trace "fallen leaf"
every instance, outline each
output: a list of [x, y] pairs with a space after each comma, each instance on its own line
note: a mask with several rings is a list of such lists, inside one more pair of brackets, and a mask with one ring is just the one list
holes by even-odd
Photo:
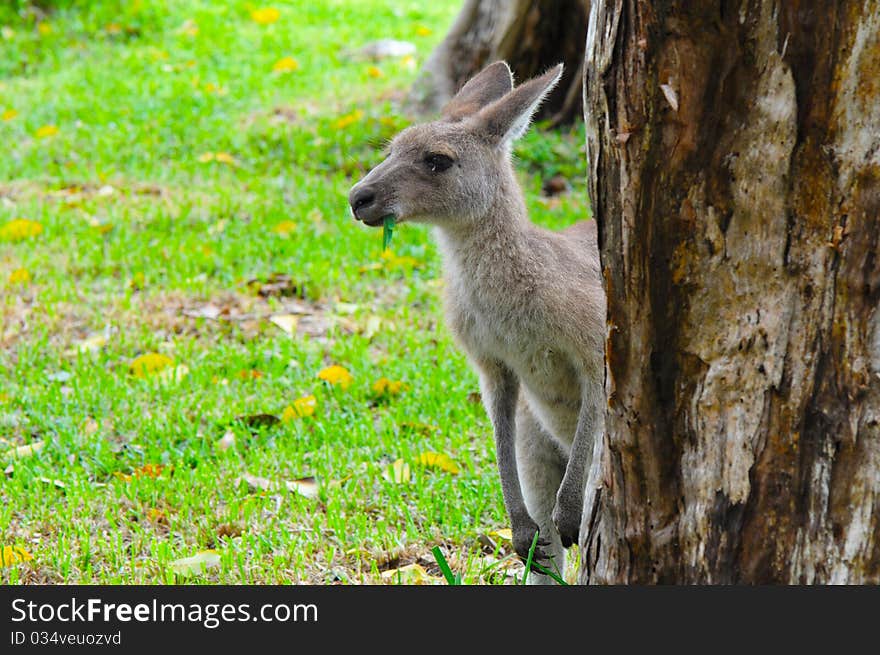
[[186, 309], [182, 312], [185, 316], [193, 318], [203, 318], [211, 320], [215, 320], [222, 314], [222, 309], [212, 304], [207, 304], [199, 308], [193, 309]]
[[20, 459], [32, 456], [41, 450], [44, 446], [44, 441], [38, 441], [33, 443], [21, 446], [15, 447], [3, 453], [3, 459]]
[[136, 377], [144, 378], [156, 373], [173, 365], [173, 360], [169, 357], [165, 355], [157, 353], [147, 353], [132, 360], [129, 366], [130, 372]]
[[401, 381], [394, 381], [384, 377], [380, 377], [371, 387], [373, 392], [378, 395], [385, 396], [391, 396], [398, 395], [409, 387], [407, 384]]
[[262, 25], [268, 25], [274, 23], [280, 19], [280, 12], [277, 8], [271, 7], [265, 7], [252, 10], [251, 15], [252, 20]]
[[216, 443], [217, 448], [222, 451], [225, 451], [231, 448], [235, 445], [236, 439], [234, 432], [228, 430]]
[[95, 434], [100, 428], [99, 424], [93, 417], [89, 416], [85, 419], [82, 429], [85, 434], [89, 436]]
[[18, 563], [30, 561], [34, 558], [32, 556], [28, 551], [21, 547], [15, 546], [3, 546], [0, 550], [0, 567], [7, 567]]
[[402, 459], [397, 459], [383, 471], [383, 478], [388, 481], [397, 484], [403, 484], [411, 482], [411, 470], [409, 465]]
[[342, 116], [332, 123], [332, 127], [338, 130], [342, 130], [359, 121], [363, 118], [364, 114], [363, 110], [356, 110], [348, 114]]
[[279, 273], [272, 273], [264, 280], [257, 278], [249, 280], [246, 284], [251, 291], [262, 297], [285, 297], [302, 296], [302, 287], [294, 282], [290, 275]]
[[284, 237], [288, 237], [296, 231], [298, 226], [296, 222], [289, 220], [279, 222], [273, 229], [273, 233], [274, 232]]
[[279, 315], [275, 315], [270, 318], [270, 321], [275, 325], [284, 331], [288, 335], [293, 336], [296, 332], [298, 321], [298, 316], [291, 314], [283, 314]]
[[333, 365], [320, 370], [317, 377], [333, 385], [338, 385], [343, 389], [347, 389], [350, 384], [353, 380], [353, 377], [348, 370], [341, 366], [337, 365]]
[[283, 485], [269, 479], [253, 475], [246, 472], [241, 476], [240, 480], [243, 480], [251, 490], [268, 491], [278, 491], [283, 488], [290, 492], [298, 494], [308, 498], [315, 498], [318, 494], [318, 486], [314, 477], [306, 477], [291, 481], [285, 481]]
[[38, 222], [29, 219], [20, 218], [9, 221], [0, 228], [0, 238], [11, 241], [18, 241], [37, 236], [43, 232], [43, 226]]
[[426, 467], [439, 469], [450, 473], [454, 475], [460, 472], [459, 466], [447, 455], [443, 453], [431, 452], [425, 452], [420, 455], [418, 459], [419, 464]]
[[60, 489], [65, 489], [66, 485], [63, 481], [56, 479], [52, 479], [45, 477], [41, 477], [37, 478], [41, 483], [53, 486]]
[[174, 572], [185, 577], [193, 575], [203, 574], [209, 569], [219, 567], [222, 559], [216, 550], [199, 551], [195, 556], [172, 561], [170, 565]]
[[429, 584], [433, 579], [422, 566], [417, 563], [413, 563], [399, 568], [386, 570], [381, 573], [381, 578], [388, 583], [397, 583], [409, 585], [420, 585]]
[[491, 536], [494, 536], [507, 541], [512, 541], [512, 531], [509, 527], [496, 530], [492, 531], [488, 534]]
[[319, 488], [315, 478], [310, 476], [290, 481], [285, 482], [286, 488], [290, 491], [311, 499], [317, 497], [319, 492]]
[[299, 69], [299, 64], [297, 60], [289, 56], [285, 56], [277, 61], [272, 67], [272, 71], [276, 73], [284, 73], [293, 72]]
[[24, 268], [19, 268], [12, 271], [9, 276], [8, 279], [9, 284], [14, 285], [26, 285], [31, 279], [31, 274]]
[[42, 139], [51, 137], [57, 135], [59, 132], [59, 128], [54, 125], [44, 125], [37, 129], [35, 133], [35, 137]]
[[146, 517], [150, 522], [162, 525], [168, 525], [169, 521], [167, 515], [163, 511], [156, 508], [151, 508], [147, 510]]
[[298, 418], [310, 416], [314, 415], [317, 403], [315, 395], [308, 395], [294, 400], [292, 406], [286, 406], [282, 414], [281, 420], [285, 422]]
[[237, 161], [235, 157], [230, 154], [226, 152], [218, 152], [214, 154], [214, 159], [218, 162], [227, 164], [232, 165], [237, 165]]

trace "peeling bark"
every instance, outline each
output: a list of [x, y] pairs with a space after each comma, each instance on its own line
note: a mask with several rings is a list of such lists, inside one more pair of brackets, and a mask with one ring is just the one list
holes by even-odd
[[866, 0], [819, 1], [724, 0], [699, 4], [673, 0], [596, 0], [591, 12], [586, 53], [585, 117], [593, 210], [598, 223], [608, 306], [606, 351], [607, 435], [597, 450], [586, 499], [580, 577], [585, 583], [880, 583], [880, 224], [880, 4]]
[[534, 77], [562, 61], [567, 66], [562, 79], [541, 107], [538, 118], [549, 118], [555, 123], [570, 122], [581, 115], [584, 39], [590, 0], [465, 0], [463, 7], [446, 37], [429, 58], [411, 94], [413, 101], [423, 113], [435, 113], [476, 73], [494, 60], [506, 60], [519, 81]]

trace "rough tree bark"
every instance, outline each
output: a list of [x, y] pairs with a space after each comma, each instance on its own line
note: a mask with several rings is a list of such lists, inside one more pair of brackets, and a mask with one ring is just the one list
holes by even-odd
[[590, 0], [465, 0], [463, 7], [446, 37], [429, 58], [413, 90], [413, 99], [423, 112], [435, 113], [460, 89], [467, 80], [489, 63], [501, 59], [507, 60], [518, 80], [524, 80], [543, 72], [553, 65], [562, 62], [566, 64], [563, 79], [541, 108], [538, 118], [549, 118], [555, 123], [569, 122], [581, 115], [584, 42]]
[[608, 298], [606, 438], [598, 449], [585, 502], [580, 580], [586, 583], [880, 583], [880, 114], [880, 3], [873, 0], [721, 0], [694, 3], [683, 0], [595, 0], [588, 31], [585, 97], [590, 186]]

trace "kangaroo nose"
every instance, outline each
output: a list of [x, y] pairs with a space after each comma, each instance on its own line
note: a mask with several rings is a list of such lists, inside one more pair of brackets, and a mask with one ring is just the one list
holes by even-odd
[[373, 189], [369, 187], [365, 187], [359, 188], [355, 187], [352, 191], [349, 198], [350, 204], [356, 218], [362, 218], [359, 214], [363, 210], [367, 208], [375, 202], [376, 195]]

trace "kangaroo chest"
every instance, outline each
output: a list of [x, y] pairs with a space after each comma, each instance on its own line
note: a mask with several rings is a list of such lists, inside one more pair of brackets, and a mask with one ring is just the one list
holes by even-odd
[[520, 380], [520, 392], [540, 424], [564, 446], [570, 445], [574, 437], [581, 401], [580, 381], [575, 366], [555, 342], [557, 338], [535, 308], [526, 302], [497, 304], [487, 306], [466, 296], [460, 296], [449, 308], [451, 326], [465, 348], [475, 359], [489, 358], [503, 362]]

